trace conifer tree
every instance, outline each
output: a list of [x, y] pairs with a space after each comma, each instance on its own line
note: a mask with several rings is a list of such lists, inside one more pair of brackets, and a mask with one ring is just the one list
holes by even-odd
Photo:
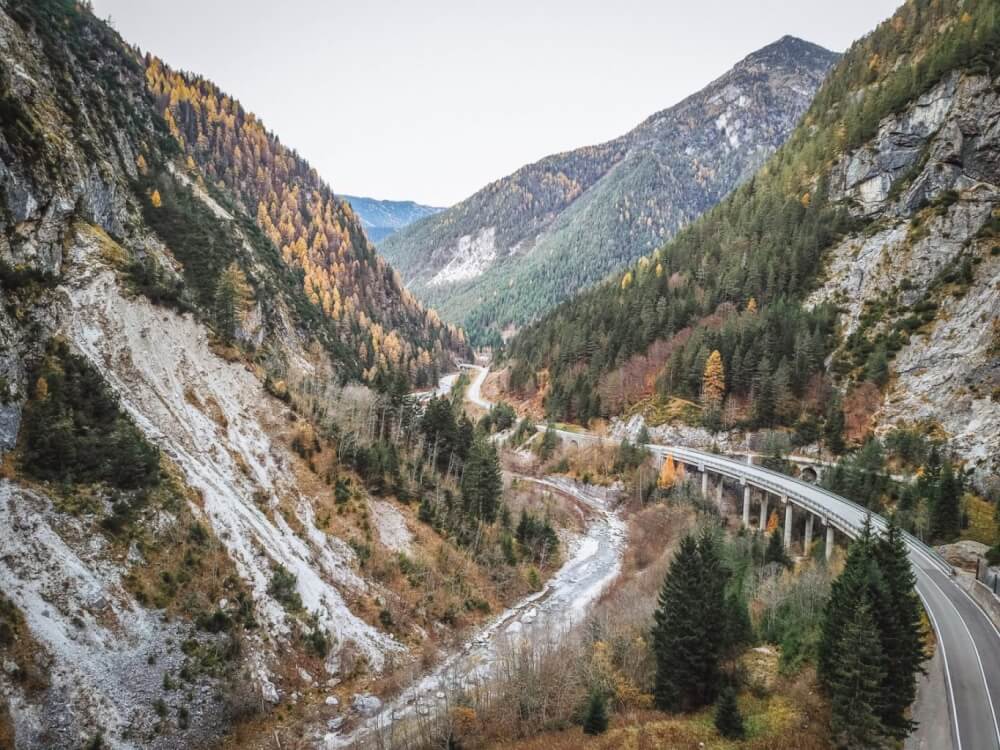
[[730, 658], [737, 654], [742, 647], [752, 642], [753, 638], [753, 629], [745, 596], [740, 591], [730, 591], [725, 598], [725, 616], [723, 628], [722, 656]]
[[775, 527], [770, 534], [768, 545], [765, 551], [764, 560], [765, 564], [774, 563], [778, 563], [787, 568], [791, 567], [791, 560], [786, 553], [782, 535], [779, 529]]
[[651, 440], [648, 429], [644, 423], [636, 437], [636, 445], [643, 449]]
[[773, 423], [775, 407], [775, 394], [773, 374], [769, 358], [765, 356], [760, 359], [753, 382], [753, 414], [754, 422], [758, 425], [767, 426]]
[[923, 672], [922, 662], [926, 659], [923, 642], [922, 606], [915, 590], [915, 580], [902, 531], [894, 515], [889, 518], [887, 533], [876, 543], [875, 552], [885, 585], [886, 604], [878, 618], [882, 636], [881, 640], [886, 662], [886, 668], [882, 691], [883, 701], [881, 716], [883, 722], [892, 734], [902, 740], [916, 725], [906, 717], [906, 711], [916, 697], [916, 675]]
[[704, 622], [698, 603], [702, 592], [701, 567], [697, 543], [693, 536], [688, 535], [681, 542], [680, 547], [669, 568], [659, 596], [652, 635], [656, 664], [654, 698], [657, 708], [670, 711], [687, 710], [703, 705], [707, 687], [703, 683], [704, 664], [710, 658], [706, 648], [705, 632], [708, 624]]
[[712, 351], [707, 360], [704, 371], [702, 385], [702, 402], [706, 407], [718, 409], [721, 404], [725, 394], [725, 376], [721, 353], [717, 349]]
[[745, 735], [743, 718], [738, 706], [735, 689], [727, 685], [722, 691], [717, 705], [714, 722], [717, 730], [722, 737], [729, 739], [742, 739]]
[[236, 328], [242, 321], [246, 307], [251, 295], [250, 289], [245, 274], [235, 261], [220, 275], [215, 291], [215, 307], [216, 321], [223, 339], [228, 342], [232, 340], [236, 333]]
[[888, 357], [886, 347], [883, 342], [873, 351], [866, 365], [866, 375], [868, 379], [880, 387], [884, 387], [888, 381], [890, 376]]
[[502, 478], [495, 445], [482, 435], [475, 439], [463, 469], [461, 484], [463, 507], [466, 513], [487, 523], [491, 523], [496, 519], [502, 488]]
[[677, 479], [676, 467], [672, 456], [667, 455], [659, 473], [657, 485], [660, 489], [667, 490], [672, 489]]
[[713, 624], [708, 628], [707, 643], [709, 659], [705, 662], [704, 683], [709, 686], [711, 696], [706, 700], [714, 698], [719, 678], [718, 664], [725, 641], [727, 611], [725, 597], [725, 589], [729, 574], [722, 562], [717, 535], [712, 527], [706, 526], [699, 537], [698, 547], [702, 584], [702, 617], [704, 622]]
[[844, 438], [845, 419], [840, 396], [836, 394], [831, 400], [826, 413], [823, 434], [827, 449], [835, 455], [841, 455], [846, 448]]
[[934, 540], [951, 540], [959, 535], [961, 528], [961, 484], [956, 477], [950, 460], [945, 459], [941, 466], [940, 475], [935, 487], [931, 501], [930, 535]]
[[861, 534], [850, 546], [844, 569], [832, 585], [829, 599], [825, 608], [820, 641], [818, 648], [818, 675], [822, 683], [828, 688], [838, 659], [838, 644], [852, 612], [862, 603], [872, 606], [879, 583], [879, 576], [874, 557], [874, 543], [869, 517]]
[[559, 439], [554, 427], [551, 422], [547, 427], [542, 439], [539, 451], [539, 455], [543, 460], [547, 460], [551, 456], [558, 444]]
[[882, 710], [882, 681], [884, 677], [884, 658], [878, 628], [872, 615], [871, 605], [867, 601], [863, 601], [847, 615], [842, 632], [836, 643], [837, 658], [828, 677], [832, 713], [831, 727], [837, 746], [846, 750], [868, 750], [882, 746], [886, 732], [880, 718]]
[[722, 564], [714, 534], [707, 529], [697, 541], [690, 534], [684, 538], [665, 578], [654, 617], [653, 648], [657, 663], [653, 698], [658, 708], [670, 711], [691, 710], [710, 703], [714, 698], [719, 683], [719, 663], [725, 640], [727, 610], [724, 595], [727, 574]]
[[608, 728], [608, 718], [605, 698], [603, 694], [600, 690], [593, 690], [590, 695], [587, 711], [583, 725], [583, 730], [585, 734], [592, 735], [602, 734]]

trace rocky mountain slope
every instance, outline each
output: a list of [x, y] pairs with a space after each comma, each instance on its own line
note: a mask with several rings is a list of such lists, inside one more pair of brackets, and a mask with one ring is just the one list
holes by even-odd
[[414, 224], [383, 242], [382, 250], [402, 274], [410, 289], [481, 339], [511, 324], [522, 325], [567, 297], [658, 246], [755, 172], [786, 138], [808, 105], [836, 54], [802, 40], [787, 36], [741, 60], [726, 74], [678, 104], [653, 115], [630, 132], [607, 143], [550, 156], [488, 186], [449, 210]]
[[[618, 414], [643, 400], [687, 399], [683, 418], [703, 422], [712, 429], [788, 425], [807, 443], [846, 417], [846, 438], [858, 442], [873, 433], [904, 426], [947, 441], [981, 482], [1000, 471], [1000, 209], [998, 198], [1000, 23], [993, 3], [954, 0], [931, 5], [912, 1], [844, 54], [791, 138], [752, 180], [687, 230], [618, 277], [560, 307], [512, 341], [512, 387], [520, 392], [542, 389], [550, 415], [583, 419]], [[708, 360], [713, 349], [721, 353], [709, 386]]]
[[411, 201], [382, 200], [348, 195], [342, 195], [341, 198], [349, 203], [361, 222], [370, 241], [374, 243], [380, 243], [388, 236], [421, 219], [437, 213], [444, 209], [424, 205]]
[[199, 76], [174, 71], [157, 58], [146, 55], [146, 81], [170, 131], [212, 188], [222, 188], [242, 212], [256, 219], [257, 227], [280, 251], [285, 265], [302, 272], [302, 291], [318, 307], [344, 347], [342, 359], [355, 361], [368, 381], [381, 371], [400, 370], [420, 384], [432, 382], [438, 369], [455, 353], [465, 351], [462, 332], [441, 322], [434, 311], [426, 310], [402, 286], [397, 274], [377, 255], [350, 206], [337, 197], [311, 166], [268, 131], [253, 114], [245, 111], [238, 101]]
[[891, 359], [889, 379], [871, 420], [882, 429], [895, 425], [920, 425], [941, 431], [981, 477], [1000, 471], [1000, 111], [999, 78], [974, 69], [952, 72], [897, 113], [880, 121], [876, 138], [840, 157], [830, 169], [831, 198], [850, 207], [852, 214], [867, 225], [865, 232], [851, 233], [827, 250], [819, 287], [806, 299], [809, 306], [829, 301], [838, 306], [841, 339], [832, 367], [849, 377], [875, 353], [884, 348]]
[[355, 216], [305, 163], [234, 102], [204, 80], [175, 74], [153, 58], [142, 59], [83, 4], [65, 0], [0, 0], [0, 707], [0, 745], [29, 748], [217, 746], [224, 734], [279, 702], [289, 706], [382, 669], [409, 649], [420, 626], [390, 633], [379, 616], [412, 590], [362, 572], [362, 560], [396, 559], [373, 532], [368, 495], [346, 456], [368, 449], [380, 396], [358, 381], [363, 377], [398, 390], [468, 355], [462, 337], [407, 295], [393, 270], [375, 254]]

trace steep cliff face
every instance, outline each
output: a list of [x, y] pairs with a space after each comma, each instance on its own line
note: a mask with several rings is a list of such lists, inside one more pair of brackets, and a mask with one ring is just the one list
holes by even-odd
[[[355, 675], [376, 673], [406, 646], [379, 626], [371, 601], [392, 601], [393, 592], [364, 578], [347, 533], [362, 535], [361, 518], [336, 520], [329, 475], [321, 478], [312, 458], [325, 450], [308, 420], [290, 409], [284, 379], [293, 376], [328, 395], [347, 393], [358, 411], [374, 399], [366, 387], [341, 383], [372, 365], [305, 291], [301, 279], [235, 199], [186, 158], [148, 88], [144, 65], [113, 31], [74, 2], [0, 0], [0, 588], [0, 745], [10, 739], [20, 748], [81, 747], [98, 739], [109, 747], [213, 747], [234, 724], [268, 705], [332, 686]], [[433, 333], [443, 328], [402, 293], [388, 266], [363, 247], [378, 282], [367, 301], [395, 296], [384, 326], [366, 342], [398, 337], [429, 372], [434, 363], [417, 355], [431, 341], [442, 364], [453, 355]], [[136, 467], [114, 456], [108, 444], [133, 450], [154, 468], [137, 479], [120, 475]], [[347, 470], [338, 478], [364, 503], [364, 494]], [[310, 436], [308, 450], [295, 447], [299, 433]]]
[[820, 288], [811, 295], [810, 303], [830, 301], [839, 305], [843, 342], [832, 360], [847, 370], [854, 364], [854, 350], [888, 344], [891, 378], [880, 409], [873, 418], [881, 430], [894, 425], [919, 424], [940, 429], [980, 475], [1000, 471], [1000, 297], [1000, 101], [996, 81], [988, 75], [950, 75], [903, 110], [881, 121], [875, 139], [841, 157], [831, 171], [830, 194], [869, 224], [864, 234], [851, 234], [828, 251]]
[[796, 38], [785, 37], [743, 59], [721, 78], [674, 106], [653, 115], [630, 132], [611, 142], [548, 157], [492, 184], [451, 209], [417, 223], [388, 238], [381, 246], [415, 293], [437, 306], [446, 316], [469, 325], [474, 332], [496, 331], [509, 324], [522, 325], [577, 291], [654, 249], [752, 175], [785, 139], [807, 107], [836, 54]]

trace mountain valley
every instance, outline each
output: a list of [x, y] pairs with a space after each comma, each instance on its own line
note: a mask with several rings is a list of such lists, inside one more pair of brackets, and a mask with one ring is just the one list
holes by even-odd
[[[840, 55], [789, 34], [746, 57], [713, 83], [612, 141], [542, 158], [448, 208], [344, 195], [235, 97], [239, 94], [132, 45], [86, 1], [0, 0], [0, 750], [571, 749], [679, 747], [850, 750], [1000, 748], [1000, 306], [1000, 9], [994, 0], [909, 0]], [[346, 34], [362, 31], [363, 12], [345, 7], [328, 58], [331, 91], [310, 92], [288, 79], [285, 95], [336, 97], [366, 87], [345, 77], [408, 67], [407, 86], [452, 85], [422, 67], [447, 56], [434, 23], [425, 27], [427, 59], [338, 60]], [[270, 58], [284, 50], [240, 42], [251, 20], [236, 3], [220, 48]], [[490, 58], [496, 29], [469, 27], [457, 11], [452, 21]], [[402, 15], [386, 14], [379, 33], [413, 35]], [[579, 13], [551, 43], [558, 53], [587, 18]], [[337, 122], [321, 121], [324, 138], [342, 138]], [[363, 119], [375, 140], [391, 131]]]

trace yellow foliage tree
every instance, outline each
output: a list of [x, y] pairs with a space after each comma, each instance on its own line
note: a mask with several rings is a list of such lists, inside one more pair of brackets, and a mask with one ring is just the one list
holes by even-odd
[[[232, 193], [237, 200], [254, 208], [258, 226], [280, 251], [283, 262], [303, 272], [303, 290], [310, 301], [336, 323], [336, 332], [352, 351], [369, 339], [369, 324], [381, 323], [387, 337], [395, 328], [399, 346], [390, 346], [383, 357], [403, 369], [420, 368], [417, 374], [426, 380], [451, 359], [457, 347], [466, 345], [459, 332], [439, 319], [426, 318], [421, 304], [407, 293], [398, 274], [392, 273], [363, 236], [355, 213], [333, 193], [310, 166], [267, 131], [261, 121], [209, 81], [174, 71], [152, 56], [146, 56], [146, 82], [157, 101], [169, 129], [184, 150], [186, 163], [198, 180]], [[152, 205], [160, 206], [160, 195], [150, 194]], [[358, 363], [368, 370], [373, 362]]]
[[671, 489], [677, 481], [677, 470], [672, 456], [668, 455], [665, 460], [661, 468], [658, 480], [658, 487], [667, 490]]
[[38, 401], [43, 401], [47, 400], [49, 391], [47, 381], [44, 377], [39, 377], [36, 382], [35, 387], [35, 399]]
[[725, 394], [725, 378], [723, 362], [719, 350], [713, 350], [707, 360], [703, 376], [702, 395], [703, 403], [707, 406], [716, 408], [721, 404]]
[[159, 208], [162, 204], [162, 200], [158, 190], [154, 190], [152, 193], [150, 198], [152, 206], [155, 208]]
[[750, 313], [757, 313], [758, 306], [755, 298], [751, 297], [748, 302], [746, 307], [746, 311]]
[[631, 284], [633, 279], [632, 271], [627, 271], [623, 277], [621, 283], [621, 290], [627, 290]]
[[773, 532], [778, 526], [778, 516], [776, 512], [772, 512], [769, 517], [767, 523], [766, 528], [766, 532], [769, 534]]
[[221, 275], [217, 284], [215, 294], [216, 322], [224, 339], [228, 342], [235, 336], [237, 326], [241, 324], [248, 304], [252, 296], [252, 292], [243, 271], [234, 260]]

